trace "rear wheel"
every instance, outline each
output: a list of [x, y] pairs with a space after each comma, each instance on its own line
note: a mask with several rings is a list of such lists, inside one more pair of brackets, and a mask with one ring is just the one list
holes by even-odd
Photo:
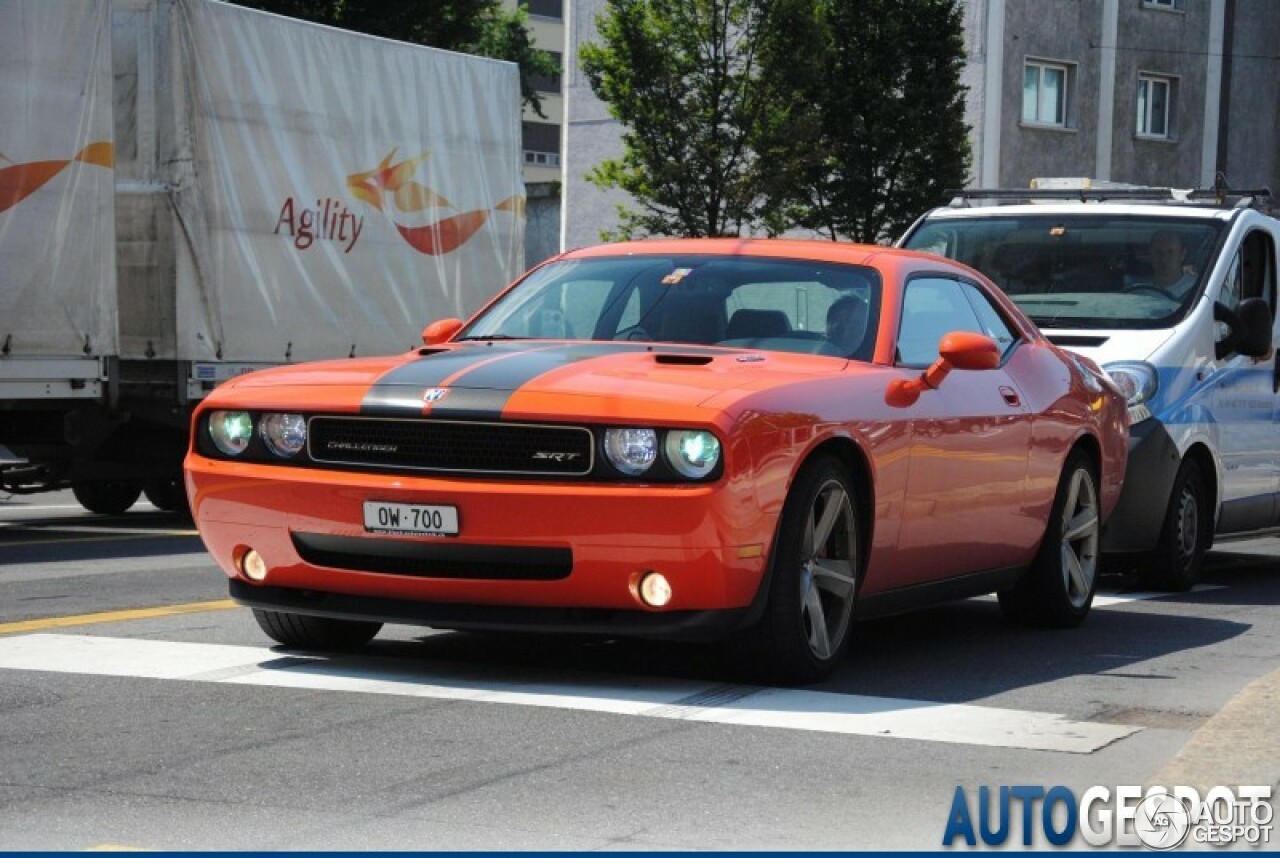
[[128, 481], [86, 481], [73, 483], [72, 489], [75, 499], [86, 509], [97, 514], [119, 514], [128, 510], [138, 499], [142, 491], [140, 484]]
[[189, 513], [190, 509], [183, 481], [179, 479], [155, 480], [149, 482], [144, 486], [143, 491], [148, 501], [162, 511]]
[[346, 650], [358, 648], [369, 642], [381, 629], [382, 623], [336, 619], [258, 609], [252, 609], [255, 619], [262, 630], [274, 640], [287, 646], [303, 649], [330, 650]]
[[1096, 473], [1088, 457], [1077, 449], [1068, 456], [1059, 484], [1041, 547], [1031, 569], [1016, 585], [998, 594], [1001, 609], [1009, 619], [1022, 623], [1058, 627], [1076, 626], [1084, 620], [1089, 611], [1096, 588], [1099, 565], [1100, 521]]
[[857, 494], [847, 468], [833, 457], [823, 456], [808, 463], [799, 474], [784, 504], [773, 560], [768, 599], [762, 620], [747, 632], [746, 651], [751, 672], [766, 680], [793, 683], [815, 682], [829, 676], [844, 655], [850, 643], [859, 571], [860, 531]]
[[1145, 559], [1140, 569], [1144, 584], [1155, 589], [1175, 591], [1187, 591], [1199, 580], [1204, 556], [1211, 538], [1212, 512], [1209, 508], [1204, 477], [1200, 467], [1194, 460], [1188, 459], [1183, 461], [1176, 476], [1156, 549]]

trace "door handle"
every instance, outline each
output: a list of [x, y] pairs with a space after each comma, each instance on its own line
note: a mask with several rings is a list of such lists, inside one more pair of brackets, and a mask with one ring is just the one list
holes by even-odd
[[1000, 386], [999, 390], [1005, 401], [1009, 405], [1015, 407], [1020, 406], [1021, 402], [1019, 394], [1012, 388], [1008, 386]]

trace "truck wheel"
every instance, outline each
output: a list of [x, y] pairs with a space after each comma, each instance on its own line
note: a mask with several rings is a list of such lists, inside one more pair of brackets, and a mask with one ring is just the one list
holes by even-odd
[[1064, 628], [1079, 625], [1088, 615], [1096, 588], [1099, 563], [1100, 520], [1096, 473], [1088, 457], [1077, 450], [1069, 454], [1060, 480], [1042, 544], [1031, 568], [1015, 586], [997, 593], [1001, 609], [1007, 618], [1018, 623]]
[[1156, 548], [1141, 564], [1140, 571], [1144, 584], [1154, 589], [1182, 592], [1188, 590], [1199, 580], [1204, 556], [1211, 537], [1212, 513], [1208, 506], [1204, 477], [1200, 467], [1194, 460], [1183, 460], [1175, 479], [1164, 521]]
[[154, 480], [145, 484], [143, 491], [148, 501], [162, 511], [189, 513], [190, 509], [184, 485], [181, 479], [172, 480]]
[[824, 455], [803, 466], [784, 504], [772, 563], [768, 599], [762, 619], [745, 633], [744, 650], [748, 670], [762, 680], [788, 683], [812, 683], [830, 676], [844, 655], [852, 637], [853, 613], [860, 570], [860, 531], [857, 494], [847, 468], [835, 459]]
[[138, 483], [127, 481], [87, 481], [73, 483], [72, 490], [75, 498], [84, 508], [93, 513], [111, 515], [124, 513], [138, 500], [142, 490]]
[[284, 645], [301, 649], [330, 650], [342, 651], [359, 648], [372, 639], [382, 627], [382, 623], [336, 619], [258, 609], [252, 609], [255, 619], [262, 630], [274, 640]]

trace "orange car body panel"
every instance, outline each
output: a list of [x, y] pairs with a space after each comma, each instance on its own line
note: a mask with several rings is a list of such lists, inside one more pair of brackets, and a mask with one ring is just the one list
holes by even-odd
[[[1127, 449], [1127, 420], [1121, 396], [1089, 389], [1058, 348], [1048, 343], [1000, 292], [966, 267], [924, 254], [823, 241], [660, 240], [584, 249], [560, 259], [635, 254], [732, 254], [867, 265], [881, 272], [883, 288], [875, 358], [869, 364], [819, 355], [764, 352], [743, 363], [744, 349], [698, 347], [705, 365], [660, 364], [655, 355], [690, 351], [677, 344], [608, 352], [538, 373], [506, 395], [502, 421], [710, 428], [724, 441], [723, 476], [711, 483], [656, 484], [471, 477], [436, 473], [350, 471], [219, 459], [191, 449], [186, 461], [187, 487], [202, 538], [227, 576], [244, 581], [236, 563], [248, 546], [261, 553], [270, 569], [267, 585], [423, 603], [664, 611], [745, 609], [760, 590], [787, 490], [804, 460], [824, 444], [862, 462], [869, 477], [870, 537], [862, 594], [873, 594], [980, 570], [1028, 565], [1037, 552], [1066, 454], [1082, 438], [1099, 454], [1101, 512], [1108, 515], [1118, 498]], [[1022, 341], [999, 369], [951, 372], [939, 389], [926, 391], [910, 408], [889, 405], [885, 393], [894, 380], [918, 378], [921, 370], [892, 365], [905, 278], [924, 271], [977, 281], [1017, 326]], [[419, 543], [570, 549], [573, 572], [560, 580], [490, 580], [404, 576], [338, 569], [305, 562], [292, 540], [299, 533]], [[423, 360], [416, 351], [401, 356], [334, 361], [263, 371], [230, 381], [209, 394], [195, 418], [216, 408], [358, 415], [370, 387], [391, 370]], [[363, 527], [362, 504], [367, 500], [456, 506], [461, 530], [455, 537], [371, 535]], [[533, 340], [520, 345], [466, 342], [435, 346], [448, 354], [492, 352], [494, 361], [511, 360], [511, 348], [550, 355], [565, 344]], [[671, 581], [673, 599], [662, 609], [645, 607], [636, 596], [636, 581], [646, 570], [659, 570]], [[421, 402], [422, 389], [403, 392]]]

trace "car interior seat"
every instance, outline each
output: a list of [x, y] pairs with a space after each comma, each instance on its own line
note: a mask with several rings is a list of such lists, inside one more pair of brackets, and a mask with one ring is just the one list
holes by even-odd
[[730, 340], [743, 339], [754, 339], [784, 336], [791, 332], [791, 326], [787, 316], [782, 310], [756, 309], [744, 309], [736, 310], [729, 320], [725, 338]]

